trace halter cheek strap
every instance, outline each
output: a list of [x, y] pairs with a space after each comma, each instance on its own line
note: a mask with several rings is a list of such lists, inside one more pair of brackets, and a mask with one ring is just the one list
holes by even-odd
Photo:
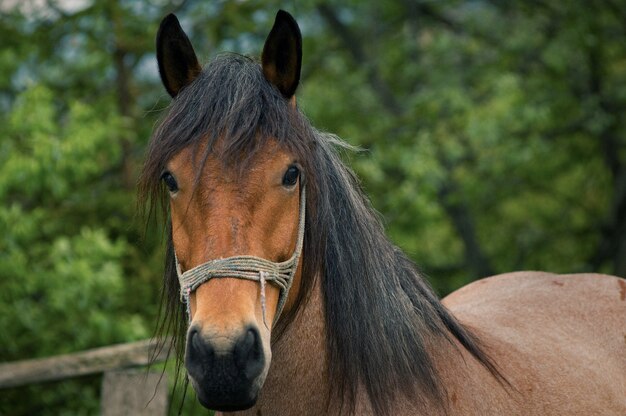
[[238, 278], [260, 282], [261, 300], [264, 322], [265, 320], [265, 285], [267, 281], [280, 288], [280, 293], [276, 313], [274, 319], [275, 325], [283, 309], [298, 266], [298, 262], [303, 246], [305, 223], [305, 209], [306, 201], [305, 190], [304, 186], [301, 190], [300, 200], [298, 233], [296, 247], [294, 252], [290, 259], [279, 263], [255, 256], [235, 256], [222, 259], [212, 260], [197, 266], [183, 273], [174, 249], [176, 269], [179, 281], [181, 302], [185, 303], [188, 319], [191, 320], [191, 315], [189, 298], [192, 292], [203, 283], [212, 278]]

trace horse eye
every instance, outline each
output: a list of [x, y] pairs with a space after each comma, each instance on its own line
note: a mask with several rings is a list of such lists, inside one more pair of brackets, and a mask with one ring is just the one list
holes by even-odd
[[174, 177], [170, 172], [167, 171], [162, 174], [161, 179], [165, 184], [170, 192], [174, 192], [178, 191], [178, 185], [175, 178]]
[[283, 177], [282, 184], [286, 187], [291, 187], [295, 185], [296, 184], [300, 174], [300, 171], [298, 167], [294, 165], [290, 165], [292, 166], [289, 166]]

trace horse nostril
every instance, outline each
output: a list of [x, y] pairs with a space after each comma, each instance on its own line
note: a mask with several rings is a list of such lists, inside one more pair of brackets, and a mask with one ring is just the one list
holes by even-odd
[[193, 361], [200, 360], [206, 362], [211, 359], [214, 353], [213, 349], [210, 344], [205, 341], [202, 337], [197, 327], [191, 327], [188, 336], [188, 358]]
[[264, 359], [261, 340], [258, 330], [254, 327], [249, 327], [244, 334], [236, 344], [234, 350], [234, 361], [237, 366], [245, 375], [250, 380], [256, 378], [262, 371], [264, 367]]
[[205, 346], [202, 344], [204, 344], [197, 330], [195, 328], [190, 334], [192, 347], [197, 351], [195, 352], [201, 353], [205, 350]]

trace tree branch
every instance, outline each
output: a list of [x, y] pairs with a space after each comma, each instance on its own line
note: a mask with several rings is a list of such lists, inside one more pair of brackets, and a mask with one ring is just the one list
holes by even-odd
[[495, 274], [490, 262], [488, 258], [483, 251], [479, 243], [473, 218], [467, 205], [463, 199], [458, 198], [461, 193], [456, 182], [452, 176], [454, 167], [445, 157], [439, 149], [437, 149], [437, 158], [448, 174], [445, 182], [441, 184], [437, 192], [438, 200], [444, 210], [451, 220], [454, 227], [463, 243], [465, 263], [472, 273], [474, 278], [486, 277]]
[[601, 238], [596, 251], [592, 257], [590, 263], [596, 270], [607, 260], [612, 259], [614, 274], [621, 276], [626, 276], [626, 171], [620, 157], [620, 139], [618, 135], [618, 122], [620, 114], [615, 113], [612, 107], [607, 101], [604, 95], [604, 82], [605, 74], [603, 65], [604, 61], [603, 44], [599, 30], [595, 30], [596, 34], [599, 38], [597, 44], [589, 47], [587, 51], [589, 70], [588, 86], [590, 95], [595, 98], [601, 111], [611, 116], [610, 121], [599, 134], [602, 151], [605, 163], [610, 172], [613, 185], [613, 194], [611, 210], [601, 229]]
[[391, 90], [381, 76], [375, 64], [368, 58], [360, 41], [339, 18], [335, 10], [329, 4], [321, 3], [317, 7], [320, 14], [327, 23], [329, 27], [338, 37], [357, 65], [363, 65], [369, 82], [375, 92], [388, 112], [395, 116], [402, 114], [402, 109]]
[[491, 36], [487, 33], [483, 33], [469, 28], [459, 21], [437, 9], [434, 2], [426, 2], [414, 0], [400, 0], [406, 10], [408, 19], [415, 21], [424, 16], [439, 26], [453, 33], [458, 36], [466, 36], [481, 40], [492, 46], [501, 44], [501, 40]]

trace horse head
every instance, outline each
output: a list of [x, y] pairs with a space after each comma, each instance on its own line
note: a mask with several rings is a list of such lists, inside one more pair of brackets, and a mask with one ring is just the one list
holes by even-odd
[[203, 70], [188, 38], [173, 14], [162, 20], [157, 37], [157, 60], [162, 81], [173, 101], [169, 112], [157, 130], [152, 142], [144, 175], [154, 175], [159, 168], [161, 181], [169, 197], [172, 252], [182, 300], [188, 315], [184, 364], [200, 402], [208, 408], [220, 410], [241, 410], [254, 405], [269, 369], [271, 359], [270, 338], [282, 310], [290, 310], [297, 296], [302, 268], [299, 259], [304, 236], [305, 200], [303, 149], [293, 137], [299, 134], [292, 126], [299, 117], [294, 94], [299, 82], [301, 62], [301, 35], [295, 20], [286, 12], [280, 11], [264, 45], [261, 64], [240, 56], [223, 57]]

